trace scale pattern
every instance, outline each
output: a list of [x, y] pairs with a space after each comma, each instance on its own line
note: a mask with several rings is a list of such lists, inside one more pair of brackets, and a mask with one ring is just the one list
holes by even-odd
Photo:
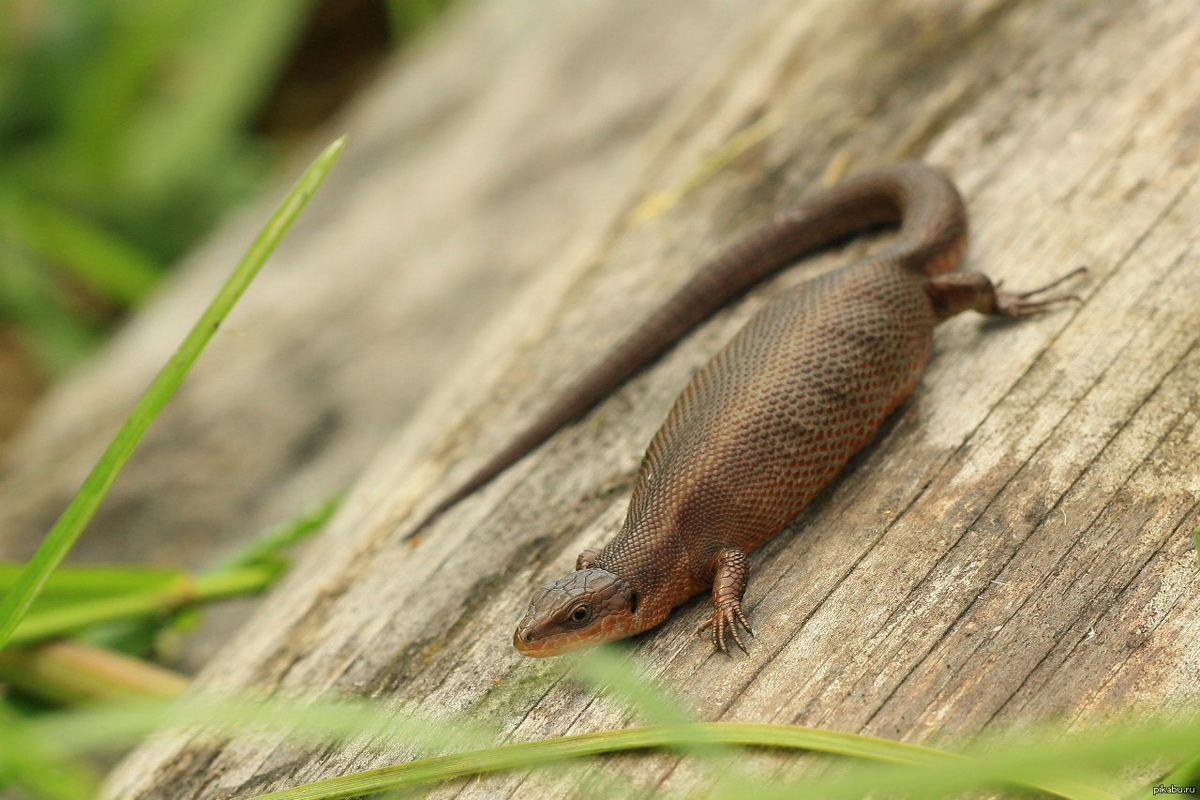
[[594, 564], [627, 578], [643, 597], [670, 596], [681, 601], [711, 583], [710, 562], [717, 551], [728, 546], [749, 552], [786, 526], [836, 475], [853, 454], [868, 442], [883, 421], [911, 392], [928, 359], [936, 317], [923, 284], [892, 257], [852, 264], [790, 291], [761, 310], [686, 387], [646, 452], [623, 530], [601, 553]]
[[565, 425], [577, 419], [704, 319], [765, 277], [795, 262], [798, 258], [855, 233], [885, 224], [901, 223], [895, 244], [877, 258], [907, 268], [915, 280], [956, 270], [966, 244], [967, 217], [955, 187], [939, 172], [915, 161], [883, 167], [853, 177], [837, 185], [812, 192], [793, 207], [777, 215], [703, 267], [649, 318], [500, 450], [484, 462], [469, 477], [430, 508], [404, 538], [414, 541], [426, 526], [536, 448]]
[[686, 387], [645, 454], [622, 532], [597, 554], [585, 552], [576, 571], [536, 594], [514, 635], [514, 646], [525, 655], [546, 656], [648, 630], [695, 593], [713, 587], [715, 601], [709, 622], [716, 647], [725, 651], [728, 638], [745, 649], [737, 627], [750, 628], [740, 603], [750, 574], [746, 555], [785, 527], [836, 475], [913, 389], [930, 355], [933, 329], [939, 322], [967, 310], [1013, 318], [1026, 317], [1071, 296], [1044, 294], [1075, 272], [1030, 292], [1000, 291], [984, 274], [956, 272], [967, 243], [967, 217], [958, 193], [944, 174], [918, 163], [904, 163], [871, 171], [813, 193], [708, 264], [561, 399], [438, 508], [447, 507], [532, 449], [560, 425], [574, 419], [716, 309], [758, 281], [812, 251], [861, 230], [896, 222], [901, 227], [890, 248], [804, 285], [766, 306]]

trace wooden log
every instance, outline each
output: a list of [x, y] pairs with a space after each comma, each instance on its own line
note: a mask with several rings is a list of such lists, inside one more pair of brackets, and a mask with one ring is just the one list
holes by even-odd
[[[858, 167], [915, 155], [946, 168], [963, 188], [975, 230], [968, 266], [1022, 287], [1086, 263], [1092, 272], [1081, 304], [1014, 325], [957, 318], [938, 331], [935, 357], [913, 397], [833, 488], [753, 558], [747, 609], [759, 632], [749, 658], [726, 658], [692, 635], [709, 602], [699, 597], [633, 647], [702, 717], [815, 725], [921, 742], [1051, 718], [1084, 721], [1126, 706], [1165, 707], [1194, 694], [1200, 672], [1200, 602], [1192, 530], [1198, 522], [1197, 429], [1200, 365], [1196, 219], [1200, 218], [1200, 21], [1190, 0], [1037, 3], [828, 1], [654, 6], [671, 19], [710, 32], [712, 59], [674, 92], [635, 104], [654, 124], [639, 133], [640, 165], [590, 192], [586, 225], [554, 204], [541, 210], [563, 253], [535, 270], [473, 344], [457, 353], [424, 402], [379, 452], [328, 532], [201, 676], [203, 687], [360, 692], [425, 708], [433, 717], [462, 711], [520, 740], [626, 725], [628, 713], [569, 680], [569, 660], [528, 661], [514, 653], [509, 637], [532, 589], [569, 571], [578, 551], [613, 536], [643, 447], [687, 378], [781, 286], [804, 279], [803, 269], [771, 282], [715, 318], [596, 409], [428, 528], [414, 547], [402, 541], [422, 514], [650, 312], [707, 257], [813, 186], [834, 162]], [[595, 95], [641, 93], [641, 83], [573, 83], [573, 73], [626, 47], [659, 48], [641, 15], [589, 6], [586, 24], [566, 19], [559, 5], [494, 1], [478, 4], [408, 69], [431, 78], [422, 90], [471, 106], [458, 133], [495, 160], [511, 158], [495, 126], [537, 137], [541, 123], [585, 110]], [[356, 746], [311, 750], [248, 738], [222, 744], [177, 734], [140, 747], [110, 778], [109, 793], [122, 797], [236, 797], [401, 760], [412, 753]], [[343, 171], [337, 200], [355, 203], [356, 214], [309, 217], [324, 242], [366, 257], [379, 227], [402, 224], [416, 237], [436, 223], [458, 227], [459, 235], [408, 252], [412, 293], [457, 249], [526, 239], [505, 214], [552, 159], [545, 154], [512, 168], [506, 189], [465, 184], [455, 205], [469, 215], [432, 218], [410, 199], [417, 222], [380, 221], [385, 191], [355, 192], [368, 171]], [[444, 76], [511, 13], [531, 24], [484, 53], [496, 65], [524, 62], [524, 78], [562, 82], [517, 120]], [[463, 797], [559, 796], [572, 780], [513, 774], [438, 790]], [[682, 792], [699, 779], [671, 755], [618, 760], [635, 785]], [[437, 161], [410, 163], [388, 184], [396, 197], [436, 196], [459, 148], [443, 148]], [[347, 318], [391, 315], [390, 295], [362, 305], [331, 302]], [[419, 328], [474, 313], [449, 304], [419, 316]], [[328, 362], [373, 344], [339, 337]], [[826, 267], [864, 249], [862, 242], [817, 262]], [[743, 145], [732, 158], [705, 158], [730, 141]], [[675, 202], [642, 203], [675, 186]], [[290, 259], [316, 242], [294, 239]], [[320, 267], [340, 269], [326, 245]]]
[[[724, 28], [738, 15], [736, 2], [705, 2], [688, 6], [585, 3], [560, 16], [541, 6], [487, 4], [451, 17], [453, 25], [403, 58], [253, 206], [245, 210], [182, 265], [181, 274], [89, 365], [47, 398], [0, 468], [0, 555], [26, 558], [56, 518], [137, 398], [176, 346], [309, 157], [344, 131], [351, 139], [339, 164], [137, 451], [72, 556], [91, 562], [148, 560], [199, 567], [218, 559], [243, 540], [355, 480], [392, 431], [402, 425], [534, 275], [581, 262], [611, 223], [612, 208], [628, 204], [661, 148], [647, 138], [681, 84], [722, 45]], [[243, 607], [211, 613], [203, 635], [188, 640], [181, 668], [198, 669], [246, 613]], [[587, 40], [600, 32], [586, 57], [561, 43]]]

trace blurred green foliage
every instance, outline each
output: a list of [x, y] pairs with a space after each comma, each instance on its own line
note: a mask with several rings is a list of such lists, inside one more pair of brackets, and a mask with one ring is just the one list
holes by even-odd
[[387, 12], [393, 38], [398, 42], [404, 41], [430, 25], [439, 17], [450, 4], [451, 0], [387, 0]]
[[[0, 318], [47, 373], [59, 374], [90, 349], [114, 317], [146, 296], [162, 273], [268, 174], [280, 147], [253, 129], [308, 26], [338, 1], [245, 2], [241, 0], [0, 0]], [[426, 27], [447, 6], [447, 0], [379, 0], [394, 43]], [[369, 0], [343, 0], [341, 5], [363, 7]], [[322, 63], [318, 67], [334, 72], [339, 65]]]
[[239, 0], [0, 0], [0, 316], [17, 326], [23, 341], [47, 370], [62, 371], [85, 351], [113, 311], [138, 302], [153, 286], [164, 265], [174, 260], [228, 208], [254, 186], [270, 165], [270, 148], [250, 131], [250, 123], [268, 93], [315, 4], [310, 0], [290, 0], [284, 3], [246, 3]]

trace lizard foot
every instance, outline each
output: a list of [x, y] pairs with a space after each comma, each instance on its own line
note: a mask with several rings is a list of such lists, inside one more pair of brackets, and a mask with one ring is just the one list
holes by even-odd
[[734, 548], [723, 548], [715, 554], [709, 566], [713, 579], [713, 611], [711, 617], [697, 629], [697, 635], [711, 626], [714, 645], [723, 652], [729, 654], [725, 636], [729, 635], [743, 652], [748, 653], [738, 631], [739, 622], [752, 637], [754, 635], [748, 620], [742, 609], [742, 599], [748, 580], [748, 557], [745, 552]]
[[696, 630], [697, 635], [711, 627], [713, 643], [719, 649], [727, 655], [729, 651], [726, 641], [726, 633], [730, 635], [739, 648], [748, 655], [748, 651], [739, 634], [737, 624], [740, 623], [751, 637], [755, 635], [741, 607], [740, 601], [735, 601], [723, 607], [715, 608], [711, 617], [699, 626]]
[[1069, 301], [1082, 301], [1079, 295], [1062, 293], [1038, 298], [1038, 297], [1068, 281], [1087, 272], [1087, 268], [1081, 266], [1038, 288], [1020, 293], [1005, 291], [997, 284], [995, 290], [995, 314], [1015, 318], [1029, 316], [1040, 312], [1048, 307]]

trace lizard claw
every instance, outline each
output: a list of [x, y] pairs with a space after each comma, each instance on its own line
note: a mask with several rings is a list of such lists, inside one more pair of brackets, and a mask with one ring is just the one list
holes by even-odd
[[1081, 266], [1065, 274], [1045, 285], [1032, 290], [1017, 293], [1001, 290], [997, 283], [995, 297], [996, 313], [1013, 318], [1025, 317], [1038, 313], [1048, 307], [1064, 302], [1081, 301], [1081, 297], [1076, 294], [1057, 294], [1039, 299], [1034, 298], [1088, 271], [1086, 267]]
[[712, 638], [715, 647], [725, 653], [729, 653], [726, 641], [726, 634], [731, 635], [734, 641], [741, 650], [748, 655], [748, 651], [739, 633], [737, 625], [741, 624], [753, 639], [754, 634], [747, 618], [741, 608], [740, 602], [736, 600], [714, 609], [711, 616], [695, 630], [697, 635], [701, 634], [705, 629], [712, 628]]

